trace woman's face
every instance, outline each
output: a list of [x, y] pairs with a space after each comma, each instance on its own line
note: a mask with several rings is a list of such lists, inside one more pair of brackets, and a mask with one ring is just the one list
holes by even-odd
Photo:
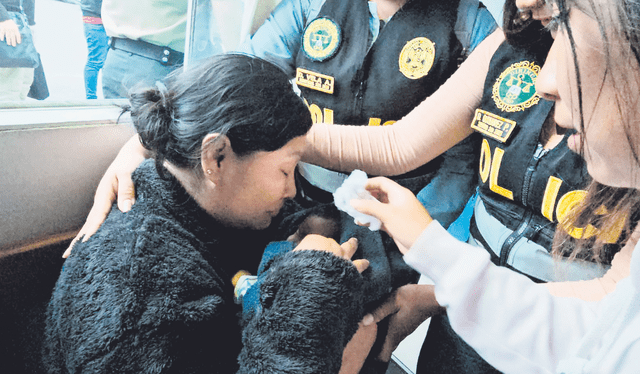
[[[568, 139], [569, 148], [577, 152], [583, 151], [590, 175], [600, 183], [617, 187], [639, 187], [637, 165], [634, 161], [632, 150], [624, 129], [621, 111], [615, 98], [616, 92], [604, 52], [604, 44], [597, 21], [576, 7], [569, 10], [569, 23], [575, 43], [575, 54], [580, 73], [582, 93], [582, 117], [580, 109], [577, 80], [573, 54], [567, 31], [563, 26], [553, 33], [555, 39], [545, 63], [537, 79], [536, 86], [538, 93], [546, 99], [555, 101], [555, 110], [554, 119], [560, 127], [577, 129], [578, 133]], [[639, 75], [637, 68], [629, 68], [635, 65], [630, 61], [625, 66], [630, 77]], [[613, 46], [610, 51], [612, 62], [622, 58], [620, 51]], [[584, 133], [580, 127], [581, 117], [584, 120]], [[583, 139], [585, 149], [580, 150]], [[556, 8], [553, 13], [558, 13]]]
[[267, 227], [283, 206], [285, 200], [294, 197], [296, 192], [294, 177], [295, 168], [303, 153], [306, 145], [306, 136], [300, 136], [288, 142], [284, 147], [272, 152], [260, 151], [244, 157], [238, 157], [232, 153], [228, 160], [222, 177], [216, 187], [218, 191], [217, 216], [232, 226], [240, 228], [263, 229]]

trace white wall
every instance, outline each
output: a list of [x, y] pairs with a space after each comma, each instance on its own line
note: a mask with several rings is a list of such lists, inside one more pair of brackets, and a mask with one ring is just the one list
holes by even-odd
[[[110, 121], [103, 124], [89, 122], [34, 126], [0, 126], [0, 257], [17, 248], [36, 240], [42, 240], [79, 229], [86, 217], [92, 204], [95, 190], [100, 179], [120, 148], [134, 133], [130, 124], [116, 124]], [[0, 116], [8, 114], [3, 112]]]

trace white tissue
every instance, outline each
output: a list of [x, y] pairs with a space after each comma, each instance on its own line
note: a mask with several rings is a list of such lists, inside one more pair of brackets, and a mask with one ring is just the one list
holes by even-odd
[[356, 223], [365, 224], [369, 224], [369, 229], [372, 231], [376, 231], [380, 229], [382, 223], [377, 218], [362, 213], [353, 208], [349, 202], [353, 199], [359, 199], [376, 200], [364, 187], [368, 178], [365, 172], [358, 170], [354, 170], [350, 175], [343, 183], [333, 194], [336, 207], [353, 217]]

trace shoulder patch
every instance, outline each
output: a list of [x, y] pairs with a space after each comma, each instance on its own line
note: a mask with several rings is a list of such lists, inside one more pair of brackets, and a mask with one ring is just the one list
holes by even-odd
[[338, 50], [341, 43], [341, 30], [338, 24], [326, 17], [321, 17], [314, 20], [308, 24], [303, 33], [302, 48], [306, 56], [311, 60], [320, 62], [329, 59], [335, 55]]
[[472, 120], [471, 128], [481, 133], [486, 136], [504, 143], [510, 136], [516, 126], [516, 122], [496, 115], [490, 112], [480, 109], [476, 109], [473, 121]]
[[403, 48], [399, 56], [399, 71], [409, 79], [418, 79], [426, 76], [432, 67], [435, 59], [435, 45], [432, 41], [425, 37], [417, 37], [407, 42]]
[[540, 99], [536, 92], [535, 85], [538, 74], [541, 68], [533, 62], [526, 61], [522, 61], [513, 64], [502, 72], [494, 84], [492, 91], [492, 97], [496, 105], [500, 110], [508, 112], [515, 112], [522, 111], [538, 103]]

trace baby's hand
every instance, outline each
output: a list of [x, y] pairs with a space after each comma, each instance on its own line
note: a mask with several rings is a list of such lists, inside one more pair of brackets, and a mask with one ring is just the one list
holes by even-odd
[[[358, 244], [356, 238], [352, 238], [341, 245], [336, 242], [335, 240], [314, 234], [306, 236], [294, 250], [294, 251], [301, 250], [316, 250], [330, 252], [339, 257], [348, 260], [350, 260], [354, 253], [356, 252]], [[361, 274], [369, 265], [369, 260], [364, 259], [353, 260], [353, 264]]]

